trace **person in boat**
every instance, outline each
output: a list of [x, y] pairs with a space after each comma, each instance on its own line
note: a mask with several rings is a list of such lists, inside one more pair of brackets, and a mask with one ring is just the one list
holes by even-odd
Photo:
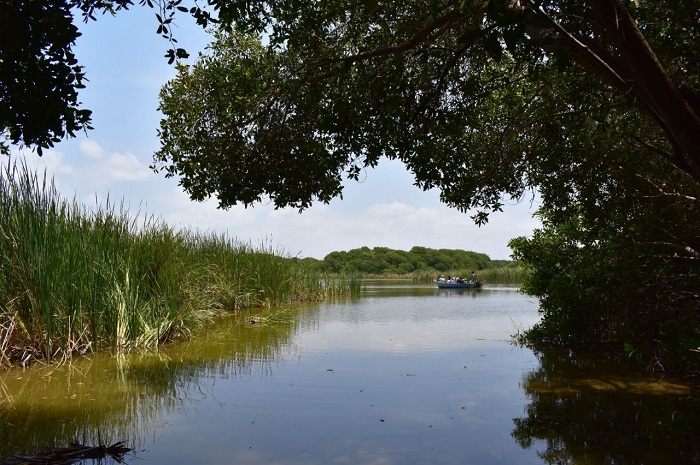
[[472, 271], [471, 276], [471, 281], [472, 283], [476, 282], [476, 276], [474, 271]]

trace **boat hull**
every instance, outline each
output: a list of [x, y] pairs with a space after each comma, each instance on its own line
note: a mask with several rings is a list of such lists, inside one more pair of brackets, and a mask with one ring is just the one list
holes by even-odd
[[459, 289], [480, 288], [484, 285], [481, 281], [469, 282], [455, 283], [445, 282], [437, 280], [433, 280], [438, 286], [440, 288]]

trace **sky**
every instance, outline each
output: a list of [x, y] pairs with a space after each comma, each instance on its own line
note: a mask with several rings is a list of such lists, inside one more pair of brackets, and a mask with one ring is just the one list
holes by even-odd
[[[215, 199], [204, 202], [192, 202], [175, 180], [149, 170], [154, 152], [159, 149], [157, 130], [162, 115], [157, 111], [159, 90], [176, 72], [163, 55], [170, 45], [156, 33], [157, 25], [153, 10], [137, 6], [113, 16], [98, 16], [97, 21], [86, 24], [77, 19], [82, 35], [73, 48], [90, 81], [79, 94], [83, 107], [92, 110], [94, 129], [58, 144], [41, 157], [29, 150], [14, 150], [14, 158], [24, 158], [31, 167], [44, 171], [53, 179], [61, 195], [90, 207], [106, 201], [122, 203], [135, 215], [152, 215], [177, 228], [224, 233], [238, 241], [269, 246], [289, 256], [322, 258], [332, 251], [348, 250], [365, 246], [408, 250], [414, 246], [469, 250], [487, 254], [493, 259], [510, 259], [509, 239], [520, 236], [529, 236], [539, 223], [532, 215], [536, 207], [529, 198], [518, 203], [507, 202], [502, 213], [492, 214], [488, 225], [477, 227], [470, 218], [470, 213], [462, 213], [441, 203], [437, 190], [424, 192], [413, 185], [413, 177], [400, 162], [382, 160], [377, 168], [365, 171], [362, 182], [347, 181], [342, 200], [336, 198], [328, 204], [318, 203], [301, 213], [294, 209], [274, 209], [272, 205], [259, 204], [248, 208], [237, 206], [227, 210], [219, 210]], [[178, 45], [187, 49], [191, 56], [186, 62], [193, 62], [199, 50], [203, 50], [210, 38], [187, 14], [180, 14], [176, 20]]]

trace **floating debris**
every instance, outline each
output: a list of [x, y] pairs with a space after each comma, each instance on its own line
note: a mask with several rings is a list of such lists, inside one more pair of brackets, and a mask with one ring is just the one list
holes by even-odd
[[0, 461], [0, 465], [69, 465], [87, 459], [102, 459], [108, 457], [112, 458], [119, 463], [122, 463], [123, 456], [132, 449], [125, 446], [124, 442], [118, 442], [110, 446], [98, 445], [100, 446], [88, 446], [75, 443], [65, 447], [48, 448], [30, 456], [13, 456], [5, 460]]

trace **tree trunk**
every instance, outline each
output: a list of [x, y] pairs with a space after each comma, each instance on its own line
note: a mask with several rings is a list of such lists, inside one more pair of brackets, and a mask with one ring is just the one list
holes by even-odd
[[619, 89], [625, 92], [630, 92], [644, 100], [640, 106], [659, 122], [666, 133], [675, 151], [671, 160], [700, 183], [700, 116], [672, 82], [632, 18], [618, 0], [589, 0], [603, 32], [618, 45], [620, 57], [633, 79], [628, 89]]

